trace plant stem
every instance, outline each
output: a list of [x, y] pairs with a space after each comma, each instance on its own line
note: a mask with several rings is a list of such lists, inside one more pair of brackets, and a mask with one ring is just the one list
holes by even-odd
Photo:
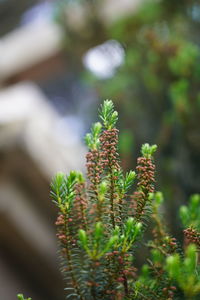
[[68, 237], [70, 236], [70, 232], [67, 220], [67, 216], [65, 215], [64, 221], [65, 219], [64, 227], [66, 235], [66, 239], [65, 246], [67, 262], [71, 277], [72, 283], [72, 285], [76, 293], [80, 298], [80, 300], [84, 300], [84, 299], [81, 294], [78, 285], [78, 283], [75, 276], [73, 268], [72, 259], [70, 248], [68, 243], [69, 241]]
[[111, 168], [110, 177], [110, 203], [111, 207], [110, 216], [113, 228], [115, 228], [115, 223], [114, 208], [114, 183], [113, 172]]

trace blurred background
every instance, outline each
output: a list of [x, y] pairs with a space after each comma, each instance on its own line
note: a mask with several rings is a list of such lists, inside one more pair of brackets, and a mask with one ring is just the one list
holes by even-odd
[[32, 0], [28, 1], [0, 0], [0, 191], [0, 297], [4, 300], [16, 299], [16, 294], [21, 292], [35, 300], [64, 300], [63, 284], [59, 270], [54, 224], [56, 216], [56, 211], [49, 198], [49, 182], [56, 171], [70, 172], [71, 168], [84, 171], [84, 156], [86, 151], [83, 141], [84, 135], [97, 117], [97, 109], [103, 99], [112, 99], [119, 113], [120, 149], [123, 167], [127, 169], [134, 168], [141, 144], [145, 142], [158, 144], [158, 152], [156, 156], [157, 174], [157, 189], [163, 190], [165, 198], [165, 216], [169, 228], [176, 237], [182, 237], [177, 211], [180, 204], [186, 203], [189, 195], [200, 192], [200, 63], [200, 0], [78, 0], [46, 1]]

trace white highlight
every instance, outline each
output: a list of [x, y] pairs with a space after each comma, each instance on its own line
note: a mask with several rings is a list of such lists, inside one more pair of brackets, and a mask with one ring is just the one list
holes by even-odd
[[120, 43], [114, 40], [110, 40], [106, 42], [89, 50], [85, 55], [83, 58], [83, 62], [86, 68], [88, 69], [98, 77], [105, 79], [113, 76], [116, 70], [119, 66], [123, 64], [125, 53], [123, 48]]

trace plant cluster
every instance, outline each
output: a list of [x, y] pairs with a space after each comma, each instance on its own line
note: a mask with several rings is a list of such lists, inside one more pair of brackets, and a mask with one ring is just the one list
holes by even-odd
[[[134, 299], [139, 300], [164, 299], [168, 300], [177, 299], [198, 299], [200, 292], [200, 276], [198, 258], [200, 239], [200, 195], [192, 196], [188, 206], [181, 207], [180, 212], [181, 219], [184, 226], [184, 244], [182, 248], [175, 238], [171, 236], [164, 224], [160, 208], [163, 201], [162, 192], [155, 192], [155, 175], [154, 154], [156, 150], [156, 145], [144, 144], [141, 149], [141, 156], [137, 161], [136, 171], [123, 172], [118, 152], [118, 131], [115, 126], [119, 115], [115, 110], [111, 100], [106, 100], [101, 107], [99, 115], [101, 122], [97, 122], [92, 126], [91, 133], [87, 134], [85, 140], [89, 150], [86, 156], [87, 179], [79, 172], [71, 171], [69, 175], [60, 172], [56, 174], [51, 185], [51, 196], [58, 209], [58, 217], [56, 222], [57, 230], [57, 235], [60, 245], [62, 268], [66, 282], [66, 299], [95, 300], [129, 300]], [[147, 263], [137, 270], [136, 266], [137, 248], [142, 253], [141, 243], [144, 237], [144, 233], [151, 223], [151, 238], [143, 246], [149, 248], [149, 257]], [[132, 187], [135, 182], [135, 191], [133, 192]]]
[[[88, 86], [88, 81], [99, 96], [115, 98], [115, 104], [120, 111], [123, 122], [119, 123], [120, 133], [119, 145], [123, 167], [127, 169], [133, 167], [136, 158], [140, 150], [138, 146], [149, 140], [160, 146], [157, 155], [159, 162], [158, 168], [160, 176], [157, 180], [166, 196], [166, 203], [168, 214], [168, 221], [174, 229], [174, 234], [178, 234], [180, 228], [175, 213], [177, 209], [177, 203], [185, 203], [189, 194], [199, 192], [200, 138], [199, 132], [200, 102], [199, 84], [200, 74], [199, 29], [200, 25], [199, 18], [200, 5], [199, 0], [184, 0], [180, 1], [168, 0], [151, 0], [141, 1], [136, 9], [129, 9], [128, 14], [118, 14], [113, 18], [109, 19], [102, 14], [104, 1], [74, 0], [73, 5], [77, 5], [84, 15], [84, 22], [78, 25], [66, 13], [72, 5], [72, 1], [57, 1], [57, 20], [65, 33], [63, 38], [68, 59], [68, 71], [70, 62], [72, 72], [76, 72], [77, 77], [85, 78]], [[96, 78], [91, 72], [83, 72], [83, 56], [88, 50], [110, 40], [114, 40], [120, 43], [124, 50], [124, 62], [109, 79]], [[102, 56], [109, 59], [107, 52], [102, 51]]]

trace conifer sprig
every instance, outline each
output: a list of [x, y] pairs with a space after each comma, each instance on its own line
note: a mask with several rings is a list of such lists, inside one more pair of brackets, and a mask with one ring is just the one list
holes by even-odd
[[99, 114], [100, 118], [103, 122], [103, 124], [106, 130], [109, 130], [115, 127], [116, 123], [118, 119], [118, 112], [114, 110], [114, 105], [112, 101], [113, 100], [105, 100], [101, 107], [100, 113]]
[[101, 132], [102, 126], [100, 122], [96, 122], [98, 123], [94, 123], [91, 129], [91, 133], [87, 133], [85, 137], [85, 141], [87, 146], [88, 146], [88, 149], [93, 150], [95, 150], [99, 148], [100, 144], [99, 137]]

